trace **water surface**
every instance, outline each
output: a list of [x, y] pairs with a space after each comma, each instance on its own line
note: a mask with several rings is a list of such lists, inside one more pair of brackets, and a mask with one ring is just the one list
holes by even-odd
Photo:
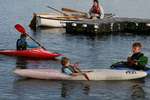
[[[0, 0], [0, 49], [15, 49], [15, 43], [20, 34], [14, 28], [14, 24], [18, 23], [22, 24], [30, 35], [42, 43], [48, 50], [53, 51], [59, 52], [63, 54], [71, 59], [73, 63], [79, 62], [81, 68], [108, 68], [114, 62], [122, 60], [126, 60], [126, 58], [130, 52], [131, 44], [135, 41], [140, 41], [144, 46], [143, 51], [146, 56], [150, 57], [150, 46], [149, 48], [150, 40], [150, 36], [140, 36], [131, 34], [125, 35], [121, 33], [117, 35], [86, 36], [82, 35], [76, 35], [66, 34], [64, 29], [39, 29], [35, 32], [31, 31], [28, 25], [32, 17], [33, 12], [51, 12], [51, 10], [45, 7], [48, 5], [59, 9], [62, 7], [69, 7], [87, 11], [91, 4], [91, 0], [28, 0]], [[150, 100], [150, 77], [141, 80], [127, 81], [95, 81], [91, 82], [77, 81], [78, 82], [70, 81], [54, 81], [48, 80], [48, 81], [29, 79], [24, 79], [20, 78], [13, 74], [13, 70], [18, 66], [25, 66], [29, 68], [53, 68], [57, 69], [61, 68], [60, 64], [56, 61], [29, 60], [12, 57], [2, 56], [1, 54], [0, 59], [0, 99], [13, 100], [47, 100], [51, 99], [60, 100], [81, 100], [85, 99], [89, 100], [93, 99], [98, 100], [102, 99], [105, 100]], [[101, 4], [102, 4], [106, 12], [110, 13], [110, 12], [122, 17], [150, 18], [149, 9], [149, 0], [101, 0]], [[27, 40], [31, 43], [33, 41]]]

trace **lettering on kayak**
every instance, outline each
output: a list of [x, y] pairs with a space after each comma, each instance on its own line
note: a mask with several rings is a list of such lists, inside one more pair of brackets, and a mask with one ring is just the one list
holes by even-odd
[[136, 74], [136, 71], [126, 71], [126, 74]]

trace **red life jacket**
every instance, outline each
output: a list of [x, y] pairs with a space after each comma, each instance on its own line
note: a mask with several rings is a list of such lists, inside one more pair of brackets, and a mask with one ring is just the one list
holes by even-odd
[[100, 14], [100, 9], [99, 5], [95, 6], [93, 4], [91, 11], [91, 12], [96, 14]]

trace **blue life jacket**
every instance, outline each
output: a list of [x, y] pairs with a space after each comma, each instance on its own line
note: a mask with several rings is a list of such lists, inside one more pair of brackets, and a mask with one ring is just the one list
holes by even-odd
[[26, 50], [27, 48], [27, 43], [25, 38], [21, 38], [17, 40], [16, 46], [17, 50]]
[[75, 73], [75, 71], [72, 67], [72, 66], [63, 67], [65, 66], [62, 67], [62, 71], [64, 74], [64, 69], [67, 68], [73, 73]]

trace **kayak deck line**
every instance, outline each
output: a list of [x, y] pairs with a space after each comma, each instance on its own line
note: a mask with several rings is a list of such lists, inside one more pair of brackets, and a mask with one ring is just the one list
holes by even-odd
[[[138, 70], [137, 70], [127, 67], [116, 67], [111, 69], [118, 70], [127, 70], [136, 71], [140, 71]], [[149, 76], [150, 74], [150, 69], [145, 71], [143, 72], [146, 72]], [[141, 71], [142, 71], [144, 70], [140, 70]]]

